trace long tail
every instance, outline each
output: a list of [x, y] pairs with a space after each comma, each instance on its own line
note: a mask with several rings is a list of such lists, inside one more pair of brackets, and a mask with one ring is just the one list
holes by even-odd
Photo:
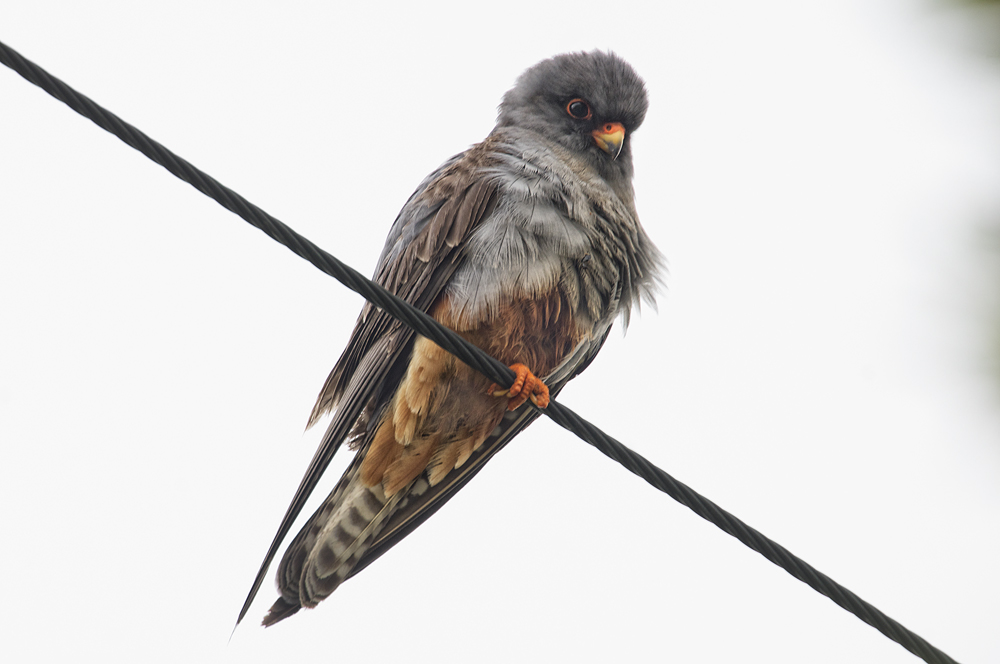
[[[505, 413], [502, 420], [464, 464], [455, 468], [432, 487], [426, 471], [387, 499], [381, 483], [369, 488], [360, 479], [360, 468], [365, 455], [360, 451], [330, 495], [292, 542], [281, 561], [277, 577], [280, 596], [264, 618], [263, 625], [269, 626], [295, 613], [302, 607], [314, 607], [333, 592], [343, 581], [365, 568], [436, 512], [482, 468], [487, 461], [539, 415], [538, 411], [526, 407]], [[610, 327], [600, 337], [580, 344], [545, 380], [553, 397], [557, 396], [568, 380], [586, 368], [607, 337]]]
[[408, 493], [409, 486], [387, 499], [381, 485], [370, 487], [364, 485], [359, 475], [360, 457], [355, 460], [326, 500], [292, 542], [281, 561], [277, 577], [281, 597], [273, 605], [263, 620], [263, 625], [269, 626], [295, 613], [302, 607], [314, 607], [329, 595], [346, 579], [398, 507], [401, 499]]

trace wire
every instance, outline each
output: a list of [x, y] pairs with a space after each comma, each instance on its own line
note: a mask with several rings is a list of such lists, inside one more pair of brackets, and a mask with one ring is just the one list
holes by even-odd
[[[261, 209], [121, 119], [0, 42], [0, 62], [148, 157], [309, 262], [442, 347], [498, 384], [510, 386], [515, 374], [507, 367], [419, 310], [388, 292]], [[668, 474], [556, 401], [551, 401], [543, 413], [637, 475], [816, 590], [928, 663], [935, 664], [957, 664], [954, 659], [852, 592], [700, 494]]]

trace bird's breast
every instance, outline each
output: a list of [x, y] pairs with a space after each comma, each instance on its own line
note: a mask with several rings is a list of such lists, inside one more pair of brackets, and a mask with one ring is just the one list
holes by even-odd
[[[464, 250], [462, 262], [445, 291], [458, 318], [470, 321], [481, 321], [497, 316], [512, 301], [546, 300], [557, 293], [578, 325], [587, 332], [599, 321], [612, 315], [615, 304], [614, 294], [619, 280], [618, 267], [605, 249], [606, 243], [581, 221], [573, 218], [565, 197], [541, 178], [533, 180], [523, 177], [507, 184], [492, 214], [471, 233]], [[594, 214], [588, 205], [584, 212]]]

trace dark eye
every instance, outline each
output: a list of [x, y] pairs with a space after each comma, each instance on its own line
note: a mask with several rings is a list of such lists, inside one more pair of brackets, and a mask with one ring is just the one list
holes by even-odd
[[581, 99], [577, 98], [568, 102], [566, 109], [567, 113], [572, 117], [579, 120], [591, 119], [591, 110], [588, 104]]

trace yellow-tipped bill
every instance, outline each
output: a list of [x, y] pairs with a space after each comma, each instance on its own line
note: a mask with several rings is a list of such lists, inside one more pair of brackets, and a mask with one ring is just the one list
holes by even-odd
[[599, 148], [611, 155], [614, 160], [621, 152], [625, 136], [625, 130], [622, 124], [618, 122], [611, 122], [603, 124], [592, 132], [595, 142]]

